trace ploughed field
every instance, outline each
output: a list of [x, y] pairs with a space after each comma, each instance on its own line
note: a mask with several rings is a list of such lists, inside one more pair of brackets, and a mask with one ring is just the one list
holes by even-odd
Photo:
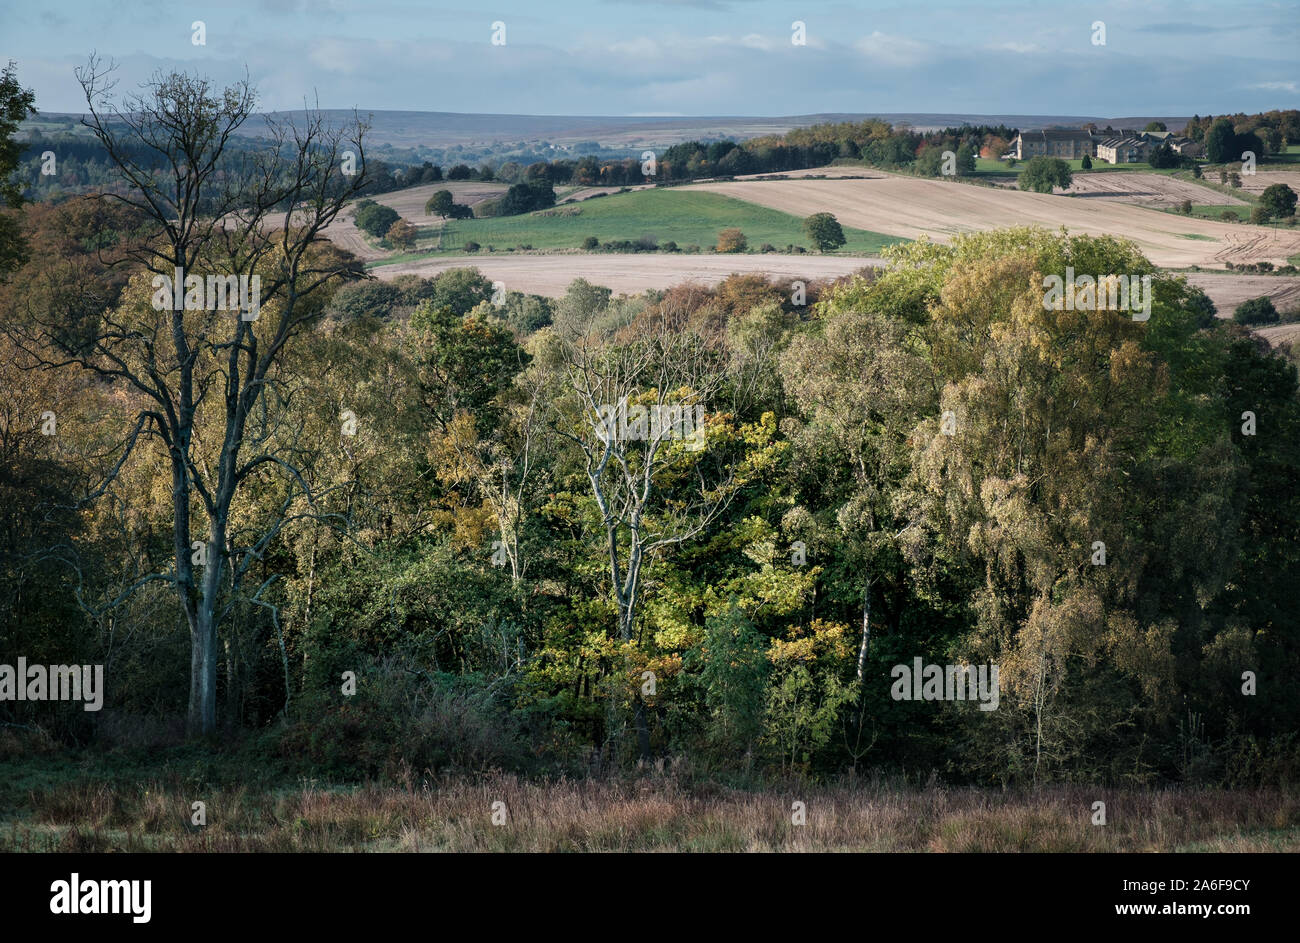
[[[1279, 183], [1286, 184], [1300, 194], [1300, 165], [1293, 165], [1291, 170], [1259, 170], [1253, 175], [1241, 175], [1241, 189], [1257, 197], [1268, 186]], [[1217, 182], [1217, 171], [1213, 176]]]
[[[1161, 209], [1174, 207], [1186, 200], [1195, 205], [1207, 205], [1228, 207], [1250, 207], [1248, 201], [1196, 183], [1156, 173], [1127, 172], [1077, 173], [1073, 175], [1071, 188], [1061, 192], [1075, 194], [1079, 197], [1129, 203]], [[1288, 174], [1294, 186], [1300, 186], [1300, 174]], [[1241, 215], [1249, 215], [1248, 209]]]
[[612, 289], [615, 294], [635, 294], [650, 289], [661, 289], [691, 281], [713, 286], [732, 274], [761, 274], [777, 280], [782, 278], [821, 280], [840, 278], [870, 265], [884, 264], [882, 259], [870, 257], [768, 254], [611, 253], [493, 254], [479, 253], [475, 255], [435, 256], [372, 268], [371, 273], [386, 281], [404, 273], [430, 277], [452, 268], [474, 267], [491, 280], [504, 282], [508, 290], [557, 297], [563, 294], [573, 280], [579, 278]]
[[1134, 240], [1151, 261], [1160, 267], [1225, 267], [1225, 262], [1244, 263], [1270, 261], [1278, 265], [1300, 252], [1300, 229], [1238, 225], [1185, 217], [1113, 201], [1033, 193], [875, 172], [868, 179], [828, 179], [742, 180], [704, 183], [671, 191], [686, 193], [698, 190], [716, 193], [801, 216], [823, 211], [833, 213], [843, 225], [910, 239], [926, 236], [944, 243], [960, 233], [1033, 224], [1053, 231], [1065, 227], [1073, 233], [1120, 236]]
[[1220, 316], [1229, 317], [1238, 305], [1245, 301], [1260, 297], [1270, 297], [1278, 311], [1286, 311], [1300, 307], [1300, 277], [1260, 275], [1228, 275], [1189, 273], [1186, 276], [1189, 283], [1203, 289], [1215, 304]]

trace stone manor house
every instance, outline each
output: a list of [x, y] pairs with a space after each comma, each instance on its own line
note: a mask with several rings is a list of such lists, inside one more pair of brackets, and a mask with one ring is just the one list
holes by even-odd
[[1189, 139], [1169, 132], [1141, 132], [1130, 129], [1096, 131], [1091, 129], [1078, 128], [1074, 129], [1048, 129], [1022, 132], [1016, 136], [1006, 156], [1022, 160], [1041, 155], [1069, 160], [1081, 159], [1084, 155], [1113, 164], [1133, 163], [1145, 160], [1152, 148], [1165, 141], [1177, 153], [1195, 156], [1200, 147]]

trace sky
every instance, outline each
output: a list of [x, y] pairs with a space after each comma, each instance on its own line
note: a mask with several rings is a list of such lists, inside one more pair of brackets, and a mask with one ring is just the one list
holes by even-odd
[[[118, 63], [119, 89], [132, 90], [157, 70], [200, 72], [222, 85], [250, 74], [265, 110], [320, 107], [509, 114], [624, 115], [779, 115], [918, 112], [1119, 116], [1215, 114], [1300, 107], [1300, 0], [1191, 2], [1052, 0], [994, 3], [957, 0], [849, 4], [832, 0], [462, 0], [448, 3], [405, 0], [65, 0], [0, 0], [0, 62], [15, 60], [20, 83], [36, 91], [38, 110], [81, 113], [86, 103], [72, 71], [93, 52]], [[794, 21], [805, 23], [806, 44], [792, 43]], [[203, 21], [206, 43], [194, 45], [194, 21]], [[504, 24], [504, 44], [492, 44], [495, 22]], [[1105, 45], [1095, 43], [1097, 22], [1104, 23]]]

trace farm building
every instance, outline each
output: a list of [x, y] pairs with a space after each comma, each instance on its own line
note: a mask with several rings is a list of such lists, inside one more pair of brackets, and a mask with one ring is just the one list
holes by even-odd
[[1175, 132], [1140, 132], [1132, 129], [1108, 127], [1099, 132], [1090, 128], [1041, 130], [1020, 132], [1014, 139], [1006, 156], [1023, 160], [1040, 155], [1068, 159], [1079, 159], [1086, 155], [1114, 164], [1139, 162], [1146, 159], [1150, 148], [1165, 142], [1177, 153], [1193, 157], [1201, 156], [1204, 147]]
[[1097, 143], [1102, 139], [1096, 134], [1086, 129], [1063, 129], [1028, 131], [1019, 133], [1011, 144], [1011, 155], [1022, 160], [1037, 156], [1046, 156], [1067, 159], [1078, 159], [1086, 155], [1095, 156]]
[[1175, 152], [1187, 157], [1193, 157], [1198, 158], [1204, 156], [1205, 147], [1203, 143], [1195, 142], [1185, 137], [1180, 136], [1176, 136], [1166, 140]]
[[1101, 141], [1097, 146], [1096, 156], [1100, 159], [1112, 164], [1131, 163], [1139, 162], [1145, 160], [1149, 143], [1137, 137], [1112, 137]]
[[[1153, 147], [1166, 143], [1174, 152], [1184, 156], [1197, 157], [1203, 156], [1204, 146], [1180, 134], [1166, 131], [1167, 132], [1142, 132], [1139, 137]], [[1123, 132], [1121, 136], [1134, 136], [1127, 132]]]

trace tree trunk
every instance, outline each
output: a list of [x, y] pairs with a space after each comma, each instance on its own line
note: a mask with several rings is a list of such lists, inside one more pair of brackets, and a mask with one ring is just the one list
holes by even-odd
[[862, 629], [862, 635], [857, 664], [857, 678], [860, 682], [864, 676], [865, 661], [868, 650], [870, 634], [870, 580], [868, 580], [864, 591]]
[[635, 699], [635, 722], [636, 726], [640, 759], [648, 764], [651, 759], [651, 750], [650, 735], [644, 701], [638, 693]]
[[193, 602], [191, 680], [188, 726], [191, 735], [210, 735], [216, 728], [217, 668], [220, 655], [218, 638], [217, 609], [225, 540], [223, 527], [215, 527], [207, 542], [207, 556], [199, 583], [198, 598]]
[[199, 600], [197, 622], [192, 631], [191, 683], [188, 724], [191, 735], [208, 735], [216, 730], [216, 690], [218, 651], [216, 627], [211, 604], [208, 600]]

